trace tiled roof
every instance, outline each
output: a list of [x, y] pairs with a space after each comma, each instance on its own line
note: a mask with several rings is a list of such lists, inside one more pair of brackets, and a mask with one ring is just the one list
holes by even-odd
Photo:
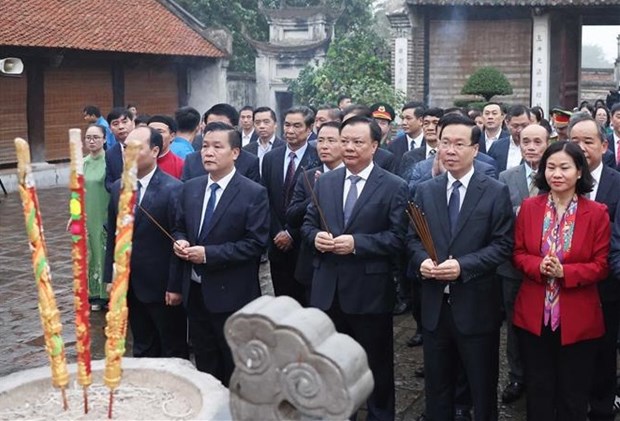
[[209, 57], [225, 57], [226, 53], [205, 38], [197, 27], [201, 23], [189, 22], [192, 18], [182, 19], [182, 10], [176, 10], [165, 0], [0, 0], [0, 46], [13, 46], [36, 47], [167, 55]]
[[618, 5], [618, 0], [406, 0], [409, 5], [426, 5], [449, 6], [520, 6], [537, 7], [541, 6], [548, 7], [560, 7], [571, 6], [575, 7], [586, 6], [609, 6]]

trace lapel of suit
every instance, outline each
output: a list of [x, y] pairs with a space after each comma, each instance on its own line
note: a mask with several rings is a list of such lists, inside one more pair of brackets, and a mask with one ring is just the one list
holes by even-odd
[[457, 227], [453, 236], [451, 242], [456, 238], [465, 225], [467, 221], [472, 214], [477, 205], [481, 199], [485, 188], [485, 184], [487, 180], [483, 177], [479, 177], [477, 172], [475, 170], [466, 189], [465, 197], [458, 216], [457, 223]]
[[219, 200], [215, 209], [212, 217], [210, 221], [209, 226], [206, 231], [202, 236], [206, 238], [211, 231], [213, 227], [217, 224], [219, 220], [222, 216], [227, 210], [230, 205], [239, 192], [238, 184], [240, 183], [240, 174], [236, 171], [232, 178]]
[[601, 203], [605, 203], [604, 198], [610, 197], [610, 191], [612, 187], [607, 175], [607, 169], [603, 166], [596, 195], [596, 198], [592, 198]]
[[[157, 167], [143, 195], [143, 197], [140, 203], [140, 206], [148, 211], [151, 209], [155, 198], [158, 196], [160, 183], [160, 171]], [[135, 222], [136, 228], [142, 225], [143, 221], [147, 218], [143, 211], [136, 207], [136, 213]], [[161, 223], [164, 221], [157, 221]]]
[[[272, 162], [271, 174], [273, 190], [275, 192], [283, 192], [284, 178], [284, 167], [285, 157], [287, 150], [285, 147], [276, 149], [279, 153], [276, 153]], [[278, 196], [281, 198], [282, 196]]]
[[189, 194], [189, 197], [184, 204], [189, 206], [185, 210], [187, 219], [186, 226], [189, 231], [188, 236], [190, 240], [190, 244], [195, 244], [198, 236], [201, 222], [202, 211], [206, 192], [206, 187], [208, 183], [208, 176], [203, 176], [200, 182], [196, 184]]
[[434, 184], [432, 191], [433, 199], [431, 204], [426, 205], [424, 210], [427, 215], [432, 215], [431, 218], [439, 220], [439, 225], [441, 228], [443, 234], [442, 238], [450, 238], [451, 234], [449, 228], [450, 225], [447, 204], [447, 183], [448, 181], [446, 173], [432, 179]]
[[[379, 166], [374, 166], [367, 180], [361, 193], [356, 201], [349, 219], [347, 226], [345, 226], [345, 231], [353, 223], [360, 210], [364, 205], [374, 194], [377, 189], [381, 184], [381, 181], [384, 175], [382, 171], [378, 170]], [[344, 179], [343, 182], [344, 185]]]
[[529, 195], [529, 182], [526, 176], [525, 164], [521, 164], [518, 169], [514, 174], [513, 183], [515, 183], [518, 190], [521, 201], [530, 196]]
[[[344, 186], [344, 178], [347, 171], [343, 168], [333, 171], [340, 171], [340, 176], [331, 178], [331, 182], [322, 188], [327, 188], [327, 192], [325, 194], [330, 200], [322, 204], [323, 211], [326, 212], [326, 218], [334, 236], [340, 235], [344, 230], [343, 198]], [[325, 207], [326, 205], [331, 207], [331, 214], [335, 216], [333, 219], [328, 216], [330, 214]], [[336, 226], [332, 226], [335, 221]]]
[[296, 180], [300, 172], [306, 169], [315, 168], [318, 164], [316, 159], [316, 150], [312, 145], [308, 144], [305, 152], [301, 159], [299, 164], [296, 170], [294, 179]]

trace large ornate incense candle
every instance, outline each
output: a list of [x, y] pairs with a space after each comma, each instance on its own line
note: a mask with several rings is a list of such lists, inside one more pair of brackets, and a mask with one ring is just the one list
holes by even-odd
[[88, 268], [86, 218], [84, 211], [85, 207], [85, 197], [81, 129], [70, 129], [69, 134], [71, 163], [69, 183], [70, 191], [70, 230], [72, 237], [72, 247], [74, 300], [77, 356], [77, 382], [84, 387], [84, 412], [88, 412], [86, 389], [92, 382], [91, 367], [90, 332], [88, 290]]
[[64, 391], [69, 379], [66, 363], [64, 345], [61, 335], [62, 326], [52, 287], [52, 280], [47, 258], [45, 240], [43, 234], [43, 229], [36, 190], [30, 164], [30, 152], [28, 144], [24, 139], [16, 138], [15, 143], [18, 162], [18, 176], [19, 190], [23, 205], [26, 228], [32, 254], [32, 260], [35, 279], [38, 291], [38, 306], [43, 327], [45, 347], [51, 361], [52, 381], [53, 386], [60, 388], [63, 394], [63, 403], [66, 410], [66, 399], [64, 395]]
[[121, 377], [121, 359], [124, 354], [128, 316], [127, 302], [126, 298], [128, 289], [135, 210], [137, 182], [137, 158], [141, 145], [139, 141], [127, 141], [124, 156], [124, 168], [121, 180], [121, 187], [116, 224], [116, 236], [114, 254], [113, 281], [109, 299], [109, 310], [106, 316], [107, 324], [105, 331], [107, 339], [105, 346], [105, 360], [104, 382], [110, 389], [109, 417], [111, 418], [113, 393], [120, 383]]

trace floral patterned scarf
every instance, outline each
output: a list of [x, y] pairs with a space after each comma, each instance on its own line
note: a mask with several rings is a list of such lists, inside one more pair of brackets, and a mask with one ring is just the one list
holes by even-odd
[[[566, 255], [570, 251], [576, 216], [578, 198], [575, 194], [569, 204], [562, 217], [558, 219], [557, 210], [551, 194], [549, 194], [545, 209], [543, 226], [542, 231], [541, 256], [555, 255], [562, 264]], [[560, 304], [559, 300], [560, 286], [556, 279], [547, 277], [546, 280], [546, 288], [544, 310], [544, 326], [551, 326], [551, 330], [554, 331], [559, 327], [560, 321]]]

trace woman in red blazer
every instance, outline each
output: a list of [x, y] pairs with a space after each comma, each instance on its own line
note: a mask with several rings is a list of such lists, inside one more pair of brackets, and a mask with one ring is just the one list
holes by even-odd
[[568, 142], [555, 142], [543, 154], [536, 179], [537, 188], [547, 193], [524, 200], [516, 221], [513, 263], [524, 275], [515, 305], [513, 323], [517, 327], [525, 363], [527, 398], [527, 418], [531, 421], [586, 421], [588, 392], [598, 338], [604, 335], [604, 322], [596, 283], [604, 279], [608, 273], [607, 260], [610, 238], [610, 225], [606, 207], [583, 196], [592, 190], [594, 181], [589, 171], [585, 156], [576, 144]]

